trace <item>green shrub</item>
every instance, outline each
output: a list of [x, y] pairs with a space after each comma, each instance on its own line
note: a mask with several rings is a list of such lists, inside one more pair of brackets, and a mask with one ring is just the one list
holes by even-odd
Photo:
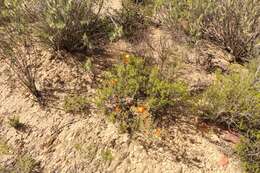
[[115, 22], [117, 25], [118, 30], [122, 33], [118, 34], [121, 35], [131, 42], [135, 42], [140, 40], [144, 38], [149, 25], [151, 24], [151, 20], [147, 17], [145, 11], [143, 7], [128, 0], [124, 0], [122, 4], [122, 9], [120, 9], [114, 17], [115, 18]]
[[0, 26], [6, 24], [6, 22], [10, 22], [12, 17], [14, 17], [14, 15], [13, 15], [16, 11], [18, 7], [18, 2], [20, 2], [16, 0], [12, 1], [4, 0], [0, 0]]
[[259, 60], [250, 62], [247, 69], [241, 66], [238, 67], [234, 65], [233, 66], [228, 74], [221, 74], [218, 72], [216, 81], [205, 92], [197, 103], [201, 114], [204, 119], [212, 121], [215, 123], [223, 125], [239, 132], [244, 136], [245, 136], [237, 147], [237, 151], [245, 168], [248, 173], [259, 173], [260, 171], [260, 108], [260, 99], [259, 64]]
[[199, 103], [200, 110], [204, 118], [214, 121], [245, 132], [246, 131], [254, 129], [258, 129], [260, 126], [260, 93], [257, 89], [258, 86], [255, 83], [255, 72], [246, 69], [240, 68], [231, 70], [230, 74], [227, 75], [217, 74], [217, 78], [213, 85], [209, 87], [200, 100]]
[[32, 17], [30, 12], [28, 12], [32, 9], [28, 9], [27, 4], [29, 4], [30, 1], [26, 0], [0, 0], [0, 28], [1, 30], [1, 26], [9, 30], [5, 32], [16, 32], [20, 33], [25, 31], [28, 27], [27, 25], [30, 21], [31, 16]]
[[237, 147], [237, 151], [240, 157], [243, 164], [243, 166], [248, 173], [260, 173], [260, 131], [256, 132], [255, 132], [250, 135], [250, 138], [243, 138], [241, 142]]
[[170, 1], [164, 1], [163, 9], [162, 11], [163, 15], [161, 15], [162, 17], [162, 21], [170, 30], [172, 29], [176, 29], [177, 25], [177, 29], [181, 29], [196, 39], [200, 37], [201, 24], [202, 20], [214, 7], [215, 6], [214, 1], [210, 0], [172, 0]]
[[188, 95], [186, 86], [181, 82], [176, 81], [171, 83], [165, 80], [164, 80], [157, 67], [149, 67], [142, 58], [127, 55], [123, 58], [123, 62], [117, 65], [110, 71], [106, 73], [102, 87], [98, 92], [97, 105], [104, 109], [105, 114], [114, 122], [118, 122], [120, 131], [132, 133], [135, 130], [148, 131], [152, 126], [154, 120], [160, 118], [173, 108], [176, 108], [178, 104], [185, 100]]
[[260, 2], [257, 0], [230, 0], [228, 1], [222, 1], [220, 2], [216, 1], [214, 10], [213, 10], [203, 18], [201, 32], [203, 38], [210, 40], [219, 45], [224, 49], [228, 51], [235, 56], [235, 60], [238, 62], [247, 62], [249, 58], [251, 58], [254, 52], [254, 48], [256, 45], [256, 41], [259, 37], [260, 32], [259, 28], [260, 6]]
[[176, 28], [176, 24], [187, 33], [192, 36], [194, 42], [195, 41], [202, 38], [210, 40], [229, 52], [235, 56], [235, 60], [239, 62], [245, 62], [252, 55], [254, 46], [256, 45], [256, 41], [259, 36], [259, 0], [231, 0], [227, 1], [209, 0], [173, 0], [171, 1], [165, 1], [162, 18], [163, 22], [171, 29]]
[[104, 37], [106, 26], [105, 19], [101, 18], [100, 12], [103, 7], [103, 0], [79, 0], [75, 1], [69, 0], [47, 0], [42, 2], [42, 9], [40, 12], [40, 20], [37, 26], [40, 33], [39, 35], [43, 40], [52, 45], [55, 50], [59, 50], [61, 49], [71, 51], [79, 51], [94, 48], [97, 44], [101, 44], [102, 40], [106, 35]]

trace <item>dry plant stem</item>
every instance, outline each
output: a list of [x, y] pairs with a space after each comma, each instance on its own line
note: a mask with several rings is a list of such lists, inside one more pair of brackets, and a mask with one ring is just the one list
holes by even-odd
[[2, 56], [4, 61], [17, 76], [19, 80], [28, 91], [36, 98], [37, 102], [42, 103], [42, 96], [36, 85], [36, 81], [37, 65], [36, 59], [33, 55], [37, 56], [35, 48], [33, 44], [31, 44], [31, 40], [27, 41], [23, 39], [23, 43], [20, 44], [15, 42], [18, 40], [14, 40], [11, 36], [8, 38], [10, 42], [8, 42], [6, 47], [2, 47], [5, 49], [10, 49], [11, 53], [12, 54], [7, 54], [3, 52], [1, 52], [1, 56]]
[[172, 53], [170, 49], [170, 46], [168, 42], [167, 44], [167, 40], [166, 37], [160, 37], [159, 44], [159, 49], [153, 48], [155, 47], [150, 44], [152, 43], [146, 42], [146, 43], [150, 49], [158, 54], [158, 57], [160, 61], [159, 68], [161, 72], [163, 72], [165, 65], [165, 64], [167, 60], [170, 56]]

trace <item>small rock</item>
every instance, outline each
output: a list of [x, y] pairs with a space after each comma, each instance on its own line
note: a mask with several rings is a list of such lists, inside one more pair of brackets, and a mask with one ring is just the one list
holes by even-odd
[[231, 143], [236, 144], [240, 142], [240, 137], [238, 135], [228, 132], [227, 132], [223, 135], [223, 139], [228, 142], [233, 142]]
[[222, 167], [226, 167], [229, 163], [229, 158], [224, 154], [222, 154], [218, 162], [218, 165]]

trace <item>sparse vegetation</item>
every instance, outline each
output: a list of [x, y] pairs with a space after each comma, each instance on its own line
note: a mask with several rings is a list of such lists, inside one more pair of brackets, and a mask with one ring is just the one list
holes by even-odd
[[75, 148], [82, 156], [83, 157], [86, 159], [91, 160], [93, 160], [97, 153], [98, 148], [99, 147], [94, 144], [89, 144], [91, 145], [77, 143], [77, 144], [74, 145]]
[[0, 138], [0, 156], [3, 155], [13, 155], [14, 157], [14, 159], [13, 164], [7, 167], [3, 167], [1, 164], [0, 167], [0, 173], [40, 173], [39, 165], [30, 155], [24, 154], [17, 152], [7, 144], [5, 140], [2, 138]]
[[2, 138], [0, 138], [0, 157], [1, 155], [10, 154], [11, 151], [9, 146], [7, 145], [6, 141]]

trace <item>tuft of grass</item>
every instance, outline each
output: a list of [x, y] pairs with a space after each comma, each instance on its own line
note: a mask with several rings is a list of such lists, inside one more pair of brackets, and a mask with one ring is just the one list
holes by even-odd
[[33, 42], [32, 38], [28, 35], [19, 33], [18, 28], [17, 27], [13, 27], [3, 31], [2, 32], [0, 28], [0, 37], [3, 38], [0, 42], [0, 56], [8, 66], [14, 73], [20, 82], [25, 88], [34, 98], [38, 102], [43, 105], [43, 100], [42, 95], [37, 84], [38, 80], [37, 76], [40, 57], [42, 57], [41, 51], [37, 50]]
[[[148, 28], [152, 23], [150, 18], [148, 18], [142, 6], [139, 5], [128, 0], [124, 0], [122, 3], [123, 8], [119, 11], [118, 10], [116, 15], [114, 16], [114, 20], [116, 24], [116, 30], [113, 32], [118, 36], [122, 36], [131, 42], [137, 42], [145, 38]], [[115, 36], [111, 37], [114, 38]]]
[[16, 163], [15, 167], [16, 171], [23, 173], [30, 173], [37, 172], [36, 167], [37, 169], [38, 164], [37, 163], [31, 156], [27, 155], [21, 155], [17, 157]]
[[113, 159], [112, 151], [109, 149], [105, 149], [101, 151], [101, 156], [103, 160], [107, 162], [111, 162]]
[[76, 113], [84, 113], [87, 109], [88, 111], [89, 105], [89, 101], [86, 97], [77, 95], [73, 95], [75, 96], [70, 96], [66, 97], [64, 103], [63, 107], [65, 111], [65, 112]]
[[98, 148], [95, 144], [91, 144], [87, 146], [84, 144], [82, 144], [78, 143], [74, 145], [74, 148], [85, 158], [92, 160], [95, 156], [97, 152]]
[[11, 149], [10, 148], [5, 141], [1, 138], [0, 139], [0, 155], [2, 155], [9, 154]]

